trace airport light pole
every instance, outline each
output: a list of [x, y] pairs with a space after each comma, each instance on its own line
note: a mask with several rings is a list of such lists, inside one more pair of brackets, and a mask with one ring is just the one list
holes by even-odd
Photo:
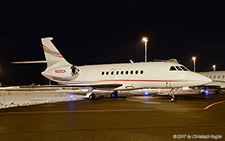
[[194, 73], [196, 70], [196, 57], [194, 57], [196, 56], [192, 57], [192, 59], [194, 63]]
[[145, 62], [147, 62], [147, 46], [148, 38], [147, 37], [143, 37], [142, 40], [144, 41], [145, 45]]
[[216, 71], [216, 65], [214, 65], [212, 66], [214, 71]]

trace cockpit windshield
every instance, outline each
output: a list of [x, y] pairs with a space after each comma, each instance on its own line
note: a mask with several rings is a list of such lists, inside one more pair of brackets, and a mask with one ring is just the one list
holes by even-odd
[[182, 71], [182, 69], [178, 66], [174, 66], [176, 67], [178, 71]]
[[186, 67], [182, 66], [179, 66], [185, 71], [189, 71]]
[[186, 67], [182, 66], [170, 66], [170, 69], [168, 70], [173, 71], [189, 71]]
[[170, 71], [176, 71], [176, 68], [173, 66], [171, 66], [170, 69]]

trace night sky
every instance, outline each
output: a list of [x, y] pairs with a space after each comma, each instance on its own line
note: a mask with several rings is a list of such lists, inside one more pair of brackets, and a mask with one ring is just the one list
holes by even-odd
[[193, 71], [193, 65], [192, 56], [197, 56], [197, 64], [196, 62], [197, 71], [211, 71], [213, 63], [217, 65], [217, 70], [225, 70], [225, 9], [223, 3], [213, 2], [196, 2], [190, 3], [187, 1], [173, 2], [155, 2], [135, 0], [90, 1], [76, 2], [71, 3], [66, 1], [47, 0], [43, 1], [40, 0], [36, 2], [31, 1], [29, 2], [9, 2], [1, 3], [0, 8], [1, 18], [0, 29], [0, 81], [5, 85], [22, 85], [35, 83], [42, 84], [47, 84], [48, 80], [41, 75], [41, 72], [45, 70], [47, 64], [33, 64], [19, 65], [11, 64], [12, 61], [21, 61], [44, 60], [44, 55], [41, 43], [41, 37], [54, 37], [53, 42], [58, 49], [67, 61], [75, 65], [103, 64], [114, 63], [129, 63], [130, 59], [136, 62], [144, 61], [144, 44], [141, 40], [143, 36], [148, 36], [149, 40], [148, 45], [148, 60], [159, 59], [166, 60], [172, 58], [176, 58], [181, 63]]

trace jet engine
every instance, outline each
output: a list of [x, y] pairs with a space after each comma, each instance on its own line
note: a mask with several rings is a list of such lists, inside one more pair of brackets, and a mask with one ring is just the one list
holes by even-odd
[[72, 65], [73, 66], [64, 66], [53, 68], [49, 68], [47, 69], [43, 72], [42, 73], [44, 76], [54, 81], [54, 80], [57, 81], [69, 81], [77, 78], [79, 74], [79, 69], [77, 67]]

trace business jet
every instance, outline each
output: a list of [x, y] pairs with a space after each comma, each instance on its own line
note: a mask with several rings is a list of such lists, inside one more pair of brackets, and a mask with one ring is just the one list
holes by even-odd
[[89, 100], [95, 99], [96, 96], [93, 92], [94, 89], [107, 90], [113, 90], [111, 97], [117, 97], [118, 91], [129, 90], [134, 90], [148, 88], [169, 88], [171, 89], [168, 95], [171, 96], [170, 102], [175, 102], [175, 93], [178, 88], [186, 87], [190, 87], [197, 86], [205, 84], [210, 83], [212, 80], [200, 74], [193, 72], [189, 70], [184, 66], [176, 62], [166, 61], [168, 62], [157, 62], [125, 63], [115, 64], [93, 65], [76, 66], [68, 63], [53, 44], [51, 41], [53, 37], [41, 38], [42, 43], [47, 64], [46, 70], [42, 72], [43, 76], [64, 86], [77, 87], [83, 87], [88, 89], [86, 96]]
[[199, 72], [199, 74], [201, 74], [213, 80], [211, 81], [213, 82], [203, 85], [201, 88], [200, 93], [205, 94], [208, 89], [213, 89], [213, 93], [215, 94], [219, 94], [222, 90], [223, 89], [225, 89], [225, 71], [210, 71], [206, 72]]

